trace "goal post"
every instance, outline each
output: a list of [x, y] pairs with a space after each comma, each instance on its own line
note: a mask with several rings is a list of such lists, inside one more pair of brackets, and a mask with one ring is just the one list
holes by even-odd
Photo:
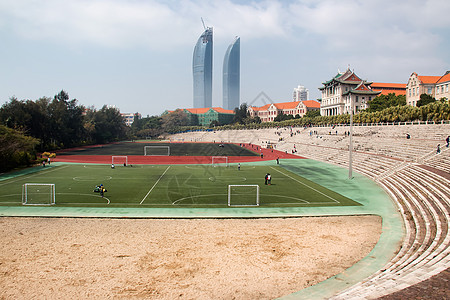
[[55, 205], [55, 184], [35, 183], [25, 183], [22, 187], [22, 205]]
[[112, 159], [111, 164], [115, 165], [113, 166], [127, 165], [128, 165], [128, 156], [112, 156]]
[[228, 206], [238, 207], [253, 206], [260, 206], [259, 193], [259, 185], [228, 185]]
[[226, 156], [212, 156], [211, 164], [213, 167], [218, 166], [224, 166], [228, 167], [229, 166], [228, 161], [228, 157]]
[[154, 145], [156, 146], [144, 146], [144, 156], [170, 156], [170, 146], [158, 146]]

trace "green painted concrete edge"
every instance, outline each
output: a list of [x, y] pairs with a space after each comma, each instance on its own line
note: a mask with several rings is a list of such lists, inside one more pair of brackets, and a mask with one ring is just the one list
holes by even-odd
[[[397, 207], [383, 189], [371, 180], [355, 172], [353, 179], [342, 179], [335, 182], [322, 182], [327, 178], [315, 178], [314, 181], [363, 204], [364, 208], [354, 207], [355, 215], [360, 211], [368, 214], [379, 215], [382, 219], [382, 232], [378, 242], [369, 254], [361, 260], [343, 272], [317, 284], [294, 293], [280, 298], [284, 300], [299, 299], [328, 299], [339, 292], [356, 284], [362, 281], [381, 269], [394, 257], [402, 243], [405, 232], [403, 221]], [[338, 167], [334, 170], [334, 166], [319, 162], [314, 163], [318, 165], [322, 164], [325, 169], [332, 169], [335, 173], [336, 178], [343, 178], [348, 177], [348, 169]], [[365, 193], [361, 200], [361, 192]], [[357, 189], [354, 184], [358, 185]]]
[[[395, 254], [400, 246], [404, 235], [404, 228], [400, 214], [392, 201], [382, 188], [367, 178], [355, 172], [353, 179], [348, 179], [348, 169], [308, 159], [286, 159], [281, 161], [280, 166], [356, 201], [362, 204], [362, 206], [296, 208], [268, 208], [264, 207], [246, 208], [113, 208], [65, 207], [44, 207], [0, 206], [0, 216], [41, 217], [81, 217], [104, 218], [258, 218], [324, 216], [363, 215], [379, 215], [382, 219], [382, 231], [379, 241], [371, 252], [364, 258], [343, 272], [315, 285], [279, 299], [326, 299], [347, 288], [363, 280], [384, 267]], [[277, 166], [274, 161], [262, 161], [260, 162], [242, 163], [242, 168], [246, 165], [255, 165]], [[32, 168], [28, 172], [32, 173], [44, 170], [43, 166]], [[53, 163], [52, 167], [64, 164], [65, 163]], [[17, 172], [16, 176], [30, 173]]]

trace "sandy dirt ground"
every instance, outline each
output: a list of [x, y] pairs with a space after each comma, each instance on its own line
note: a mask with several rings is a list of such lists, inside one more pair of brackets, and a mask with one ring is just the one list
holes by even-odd
[[319, 217], [276, 219], [160, 219], [82, 219], [60, 218], [0, 218], [0, 299], [194, 299], [272, 299], [295, 292], [324, 280], [343, 271], [367, 255], [378, 241], [381, 231], [381, 218], [374, 216], [352, 217]]

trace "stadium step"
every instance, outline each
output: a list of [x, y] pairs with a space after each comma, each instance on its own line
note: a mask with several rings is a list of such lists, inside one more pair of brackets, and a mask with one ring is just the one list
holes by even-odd
[[[381, 269], [357, 284], [335, 295], [332, 299], [372, 299], [398, 291], [430, 277], [450, 267], [450, 166], [448, 162], [450, 158], [450, 152], [444, 141], [450, 130], [450, 124], [367, 126], [353, 126], [354, 153], [353, 158], [353, 168], [358, 172], [377, 182], [388, 194], [396, 204], [402, 216], [405, 227], [405, 234], [403, 242], [396, 255]], [[342, 133], [349, 131], [351, 127], [345, 126], [330, 127], [290, 128], [271, 128], [255, 130], [229, 130], [226, 135], [233, 143], [251, 143], [264, 147], [264, 141], [270, 141], [278, 146], [277, 150], [291, 152], [295, 145], [298, 155], [348, 168], [348, 148], [349, 138]], [[225, 135], [209, 132], [200, 134], [203, 141], [218, 140], [218, 136]], [[441, 153], [436, 155], [436, 146], [441, 143]], [[188, 133], [179, 136], [188, 137]], [[412, 138], [405, 138], [408, 133]], [[291, 135], [291, 130], [296, 133]]]

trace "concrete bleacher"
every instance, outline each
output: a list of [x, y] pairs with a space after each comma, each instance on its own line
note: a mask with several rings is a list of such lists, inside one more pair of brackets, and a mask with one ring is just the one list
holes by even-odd
[[[365, 280], [335, 295], [332, 299], [374, 299], [403, 289], [428, 278], [450, 267], [450, 153], [450, 149], [445, 147], [445, 139], [450, 133], [450, 124], [419, 125], [359, 126], [353, 127], [353, 140], [352, 163], [353, 169], [378, 183], [390, 196], [397, 205], [402, 214], [406, 232], [403, 243], [396, 256], [384, 267]], [[297, 155], [345, 167], [349, 167], [349, 144], [350, 138], [346, 133], [351, 130], [348, 126], [331, 127], [289, 128], [274, 128], [254, 130], [238, 130], [184, 133], [172, 136], [186, 141], [193, 140], [206, 142], [217, 141], [240, 143], [250, 143], [264, 147], [270, 142], [278, 150], [290, 153], [294, 150]], [[441, 153], [437, 154], [436, 149], [439, 143], [441, 147]]]
[[342, 299], [361, 298], [368, 299], [377, 298], [395, 292], [424, 280], [448, 268], [450, 249], [449, 220], [450, 204], [449, 197], [448, 180], [420, 167], [420, 165], [413, 165], [381, 181], [381, 185], [388, 191], [391, 196], [399, 205], [403, 214], [406, 230], [406, 235], [402, 246], [396, 257], [392, 259], [390, 263], [369, 278], [331, 298], [333, 299]]

